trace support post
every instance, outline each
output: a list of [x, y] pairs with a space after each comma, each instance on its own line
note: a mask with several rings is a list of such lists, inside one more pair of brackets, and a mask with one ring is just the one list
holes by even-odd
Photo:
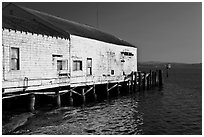
[[147, 80], [147, 87], [146, 85], [147, 89], [148, 91], [149, 89], [149, 85], [150, 81], [149, 83], [150, 80], [149, 79], [150, 75], [148, 75], [147, 78], [146, 82]]
[[85, 94], [85, 90], [86, 89], [82, 88], [82, 96], [83, 102], [83, 106], [86, 105], [86, 99]]
[[61, 108], [61, 100], [59, 92], [60, 91], [56, 91], [56, 101], [58, 109], [60, 106]]
[[163, 83], [162, 78], [162, 70], [159, 70], [159, 77], [158, 75], [159, 79], [159, 87], [162, 87]]
[[145, 90], [146, 82], [146, 73], [144, 72], [143, 85], [143, 90]]
[[159, 72], [160, 71], [156, 70], [156, 86], [160, 85], [159, 84]]
[[94, 83], [93, 88], [94, 100], [96, 103], [97, 101], [97, 96], [95, 90], [95, 85]]
[[152, 86], [152, 71], [150, 69], [149, 80], [149, 87], [151, 90]]
[[73, 106], [73, 101], [72, 92], [70, 90], [69, 95], [69, 105], [72, 106]]
[[134, 82], [134, 91], [138, 90], [137, 89], [137, 72], [134, 72], [134, 79], [135, 77]]
[[35, 110], [35, 95], [33, 93], [29, 95], [30, 101], [29, 108], [30, 112], [34, 112]]
[[128, 80], [128, 92], [130, 95], [130, 80]]
[[118, 82], [117, 89], [117, 93], [119, 97], [120, 94], [120, 83]]
[[134, 74], [132, 70], [131, 77], [131, 91], [133, 94], [133, 86], [134, 88], [133, 84], [134, 80], [133, 82], [133, 75], [134, 77], [133, 73]]
[[107, 82], [106, 88], [107, 96], [107, 100], [109, 100], [109, 91], [108, 84]]
[[141, 88], [141, 81], [142, 79], [141, 72], [138, 72], [139, 77], [138, 84], [138, 89], [140, 92]]

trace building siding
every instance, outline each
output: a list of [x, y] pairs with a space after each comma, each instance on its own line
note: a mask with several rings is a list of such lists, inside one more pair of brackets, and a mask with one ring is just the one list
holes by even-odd
[[[68, 60], [69, 58], [69, 41], [70, 40], [53, 37], [44, 36], [35, 34], [16, 31], [5, 29], [4, 28], [2, 32], [3, 38], [2, 42], [3, 50], [3, 79], [8, 86], [10, 81], [15, 81], [19, 84], [12, 84], [18, 86], [22, 86], [22, 82], [25, 78], [26, 77], [31, 80], [34, 79], [49, 79], [58, 78], [57, 66], [56, 61], [57, 63], [57, 59], [53, 59], [52, 54], [58, 54], [63, 56], [62, 59], [64, 59]], [[10, 53], [11, 47], [19, 48], [20, 70], [11, 70], [10, 66], [11, 60]], [[42, 80], [41, 83], [43, 83]], [[33, 83], [34, 85], [34, 80]]]

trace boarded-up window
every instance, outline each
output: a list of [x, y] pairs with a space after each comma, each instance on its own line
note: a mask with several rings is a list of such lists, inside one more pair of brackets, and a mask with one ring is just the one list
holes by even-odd
[[73, 63], [73, 71], [77, 71], [82, 70], [82, 61], [78, 60], [74, 60]]
[[57, 60], [57, 68], [58, 72], [60, 70], [67, 70], [68, 68], [68, 67], [67, 63], [68, 65], [67, 60]]
[[92, 75], [92, 58], [87, 58], [87, 75]]
[[19, 70], [20, 69], [19, 64], [19, 48], [13, 48], [12, 46], [11, 51], [11, 70]]

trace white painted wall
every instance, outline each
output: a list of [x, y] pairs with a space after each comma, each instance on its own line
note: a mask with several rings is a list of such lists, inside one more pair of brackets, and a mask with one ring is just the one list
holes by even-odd
[[[2, 41], [3, 55], [2, 60], [3, 58], [2, 64], [3, 62], [3, 87], [7, 81], [7, 86], [8, 86], [8, 82], [15, 81], [16, 81], [16, 85], [11, 83], [9, 85], [13, 86], [17, 85], [18, 86], [22, 86], [22, 82], [18, 82], [24, 80], [25, 77], [32, 80], [33, 79], [47, 79], [58, 78], [57, 65], [57, 58], [53, 59], [52, 54], [56, 54], [64, 56], [60, 59], [69, 59], [69, 41], [70, 40], [53, 37], [44, 36], [40, 35], [10, 30], [6, 29], [2, 29], [2, 37], [3, 35]], [[20, 68], [20, 70], [11, 70], [10, 66], [11, 60], [11, 56], [10, 51], [12, 46], [13, 47], [19, 48]], [[29, 82], [29, 84], [33, 84], [35, 83]], [[39, 85], [39, 81], [34, 81], [38, 83]]]
[[[71, 73], [71, 77], [76, 77], [80, 76], [89, 77], [100, 77], [104, 75], [111, 75], [111, 70], [114, 70], [114, 75], [112, 76], [122, 76], [124, 70], [125, 74], [129, 74], [133, 71], [137, 71], [137, 48], [113, 44], [99, 41], [87, 38], [71, 35], [71, 60], [79, 59], [83, 61], [83, 71], [72, 71]], [[92, 64], [93, 76], [86, 76], [87, 67], [86, 66], [86, 59], [88, 58], [92, 58]], [[127, 51], [132, 53], [135, 55], [131, 57], [125, 57], [125, 61], [123, 64], [121, 61], [121, 52], [124, 52], [122, 51]]]

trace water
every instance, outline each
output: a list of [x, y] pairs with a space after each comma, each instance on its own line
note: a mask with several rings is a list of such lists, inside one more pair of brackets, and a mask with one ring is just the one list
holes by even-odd
[[51, 110], [39, 110], [37, 114], [29, 118], [27, 122], [22, 126], [16, 129], [12, 134], [66, 134], [73, 135], [86, 134], [100, 135], [105, 134], [123, 135], [140, 134], [151, 135], [155, 134], [160, 135], [183, 135], [183, 134], [187, 135], [191, 134], [198, 135], [202, 134], [202, 71], [201, 67], [188, 65], [184, 67], [173, 67], [169, 72], [169, 78], [164, 77], [164, 85], [163, 89], [155, 89], [142, 92], [113, 99], [109, 102], [103, 102], [92, 105], [85, 108], [77, 107], [73, 108], [67, 107], [63, 107], [59, 109]]

